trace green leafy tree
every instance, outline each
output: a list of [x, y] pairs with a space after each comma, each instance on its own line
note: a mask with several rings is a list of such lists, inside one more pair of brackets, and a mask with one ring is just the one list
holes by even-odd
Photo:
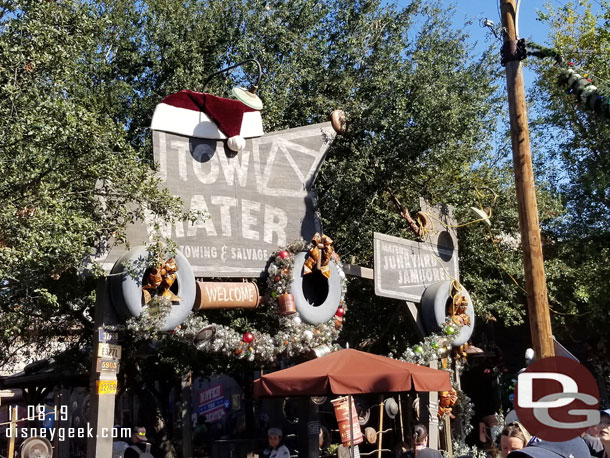
[[[585, 0], [556, 7], [549, 5], [538, 16], [550, 26], [550, 45], [559, 59], [538, 59], [533, 64], [538, 73], [537, 88], [533, 98], [536, 116], [533, 124], [537, 142], [545, 144], [548, 149], [547, 174], [555, 176], [554, 191], [563, 202], [563, 209], [558, 209], [556, 218], [548, 223], [545, 250], [550, 301], [557, 335], [585, 350], [589, 358], [607, 355], [608, 337], [603, 325], [609, 319], [606, 292], [610, 286], [608, 266], [608, 223], [610, 215], [610, 177], [608, 137], [610, 129], [607, 119], [586, 108], [586, 102], [572, 93], [560, 81], [560, 70], [569, 68], [590, 79], [602, 95], [610, 95], [608, 60], [610, 56], [607, 26], [610, 19], [610, 5], [606, 2], [596, 2], [596, 13], [591, 1]], [[587, 329], [585, 336], [581, 331]]]
[[99, 274], [92, 259], [104, 250], [110, 239], [121, 240], [127, 225], [143, 215], [143, 208], [149, 208], [168, 218], [179, 217], [181, 212], [177, 201], [160, 189], [144, 155], [130, 145], [125, 119], [117, 119], [109, 105], [122, 99], [121, 81], [109, 81], [100, 72], [109, 58], [103, 39], [108, 22], [89, 2], [27, 2], [4, 2], [0, 27], [0, 124], [0, 173], [3, 178], [0, 184], [1, 207], [0, 256], [0, 304], [3, 320], [0, 343], [4, 357], [0, 364], [9, 363], [14, 350], [20, 348], [19, 343], [35, 343], [44, 348], [52, 338], [72, 334], [88, 336], [92, 328], [91, 312], [94, 301], [94, 275]]
[[[466, 35], [449, 27], [449, 14], [435, 2], [413, 2], [402, 8], [375, 1], [268, 0], [167, 2], [162, 0], [64, 0], [53, 2], [21, 0], [1, 3], [0, 36], [0, 160], [2, 205], [0, 212], [1, 346], [9, 352], [20, 342], [44, 344], [49, 338], [63, 336], [66, 329], [75, 329], [85, 342], [90, 336], [95, 281], [85, 273], [91, 270], [92, 258], [113, 238], [121, 240], [126, 226], [149, 209], [168, 219], [183, 217], [174, 199], [159, 189], [153, 174], [150, 122], [155, 105], [164, 97], [182, 89], [202, 90], [226, 97], [232, 85], [248, 80], [247, 73], [234, 72], [202, 86], [208, 74], [247, 58], [257, 57], [264, 68], [260, 94], [264, 102], [263, 120], [266, 132], [326, 120], [333, 109], [343, 108], [349, 120], [348, 134], [334, 142], [317, 184], [321, 216], [343, 259], [371, 267], [373, 231], [414, 238], [390, 202], [390, 190], [410, 209], [417, 209], [420, 195], [434, 204], [455, 205], [458, 220], [463, 283], [474, 293], [478, 315], [522, 323], [524, 295], [515, 282], [522, 284], [516, 210], [505, 143], [495, 152], [493, 134], [501, 107], [493, 55], [474, 56]], [[353, 279], [348, 294], [350, 309], [342, 338], [354, 345], [382, 353], [404, 351], [413, 332], [402, 304], [374, 296], [371, 282]], [[202, 359], [194, 349], [165, 338], [153, 351], [157, 358], [128, 360], [125, 381], [140, 381], [165, 375], [168, 388], [188, 369], [223, 370], [240, 367], [213, 355]], [[261, 307], [256, 311], [213, 312], [207, 318], [246, 331], [251, 325], [266, 331], [273, 328], [273, 312]], [[496, 194], [492, 230], [483, 224], [465, 224], [477, 218], [468, 207], [490, 205]], [[553, 194], [540, 189], [543, 220], [557, 209]], [[140, 341], [128, 335], [123, 343], [126, 357], [145, 352]]]

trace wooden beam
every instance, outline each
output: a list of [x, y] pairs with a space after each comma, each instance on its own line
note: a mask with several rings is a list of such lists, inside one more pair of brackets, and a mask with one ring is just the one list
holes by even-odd
[[344, 273], [347, 275], [359, 277], [370, 280], [374, 280], [374, 270], [372, 269], [351, 264], [344, 264], [343, 267]]
[[419, 333], [419, 337], [422, 338], [427, 335], [424, 326], [423, 322], [422, 317], [416, 304], [412, 302], [407, 301], [406, 304], [409, 311], [409, 315], [411, 318]]

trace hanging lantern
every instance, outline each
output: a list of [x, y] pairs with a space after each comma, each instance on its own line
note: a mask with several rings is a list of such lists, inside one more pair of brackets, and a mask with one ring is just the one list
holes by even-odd
[[279, 314], [283, 316], [290, 315], [296, 313], [296, 308], [294, 296], [291, 294], [286, 293], [281, 295], [278, 297]]

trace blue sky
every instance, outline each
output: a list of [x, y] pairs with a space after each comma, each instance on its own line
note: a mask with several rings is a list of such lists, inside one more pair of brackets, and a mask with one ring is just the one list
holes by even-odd
[[[442, 0], [445, 4], [454, 6], [456, 10], [454, 17], [454, 25], [462, 28], [466, 20], [473, 20], [472, 24], [464, 28], [474, 41], [478, 42], [481, 49], [492, 43], [494, 39], [489, 31], [481, 26], [481, 21], [487, 18], [497, 25], [501, 25], [501, 19], [499, 15], [499, 0]], [[521, 38], [543, 45], [547, 45], [548, 27], [543, 23], [536, 20], [538, 11], [543, 10], [547, 0], [521, 0], [519, 15], [519, 33]], [[533, 83], [535, 76], [529, 70], [525, 69], [524, 74], [524, 80], [526, 87]], [[561, 0], [561, 2], [555, 1], [548, 2], [557, 7], [563, 5], [568, 1]], [[498, 41], [498, 53], [500, 44]]]
[[[441, 0], [442, 4], [455, 7], [455, 14], [453, 18], [453, 26], [465, 29], [468, 34], [472, 43], [477, 43], [477, 49], [483, 50], [495, 41], [492, 34], [485, 28], [481, 27], [481, 21], [488, 18], [498, 26], [501, 22], [499, 11], [499, 0]], [[545, 11], [545, 5], [549, 4], [556, 8], [566, 5], [570, 0], [521, 0], [519, 16], [519, 32], [521, 37], [542, 45], [548, 45], [548, 27], [543, 23], [536, 20], [538, 11]], [[534, 75], [525, 67], [524, 78], [526, 89], [534, 80]], [[594, 11], [599, 11], [599, 4], [597, 0], [591, 0]], [[394, 0], [397, 4], [402, 5], [406, 4], [408, 0]], [[467, 21], [472, 21], [471, 25], [463, 26]], [[576, 0], [572, 1], [577, 4], [577, 8], [581, 8]], [[500, 43], [498, 40], [498, 60]]]

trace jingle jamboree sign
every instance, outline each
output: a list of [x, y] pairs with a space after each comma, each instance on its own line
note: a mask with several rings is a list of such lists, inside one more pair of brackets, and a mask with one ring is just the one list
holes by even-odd
[[[329, 122], [271, 133], [247, 140], [245, 149], [236, 153], [228, 149], [223, 141], [185, 136], [161, 131], [153, 130], [153, 147], [155, 160], [159, 165], [159, 176], [172, 194], [181, 198], [186, 209], [200, 212], [206, 216], [193, 223], [188, 221], [162, 225], [161, 231], [164, 236], [174, 241], [191, 265], [196, 277], [258, 277], [262, 275], [269, 257], [280, 247], [301, 237], [308, 241], [317, 232], [321, 232], [321, 225], [315, 214], [315, 195], [313, 184], [327, 150], [336, 134]], [[152, 238], [154, 223], [152, 219], [147, 222], [145, 229], [133, 227], [128, 237], [132, 246], [137, 239], [142, 245]], [[115, 260], [107, 259], [107, 264]]]

